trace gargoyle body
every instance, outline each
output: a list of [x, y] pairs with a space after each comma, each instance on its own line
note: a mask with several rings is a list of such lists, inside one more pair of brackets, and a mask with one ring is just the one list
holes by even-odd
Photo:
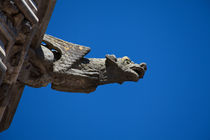
[[45, 35], [43, 41], [42, 45], [36, 50], [29, 50], [28, 61], [25, 61], [24, 67], [21, 72], [18, 80], [23, 83], [29, 86], [36, 87], [42, 87], [48, 85], [50, 82], [52, 85], [52, 89], [69, 92], [75, 92], [88, 93], [94, 91], [98, 85], [113, 83], [119, 83], [121, 84], [125, 81], [138, 81], [141, 77], [142, 79], [147, 68], [145, 63], [137, 64], [133, 62], [126, 56], [122, 58], [117, 58], [113, 55], [108, 55], [104, 58], [83, 58], [90, 50], [90, 48], [83, 46], [67, 42], [49, 35]]

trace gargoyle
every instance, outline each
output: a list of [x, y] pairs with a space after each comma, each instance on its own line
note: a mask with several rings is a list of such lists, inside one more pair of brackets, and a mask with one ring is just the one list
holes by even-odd
[[106, 58], [83, 58], [90, 50], [91, 48], [67, 42], [49, 35], [45, 35], [43, 41], [43, 42], [39, 48], [35, 50], [31, 49], [29, 52], [28, 59], [24, 64], [21, 72], [18, 79], [20, 82], [32, 87], [42, 87], [48, 85], [50, 82], [52, 85], [52, 89], [69, 92], [74, 92], [89, 93], [94, 91], [98, 85], [113, 83], [117, 83], [121, 84], [125, 81], [137, 81], [144, 76], [147, 67], [145, 63], [136, 64], [130, 60], [127, 56], [120, 58], [116, 58], [115, 55], [106, 55]]

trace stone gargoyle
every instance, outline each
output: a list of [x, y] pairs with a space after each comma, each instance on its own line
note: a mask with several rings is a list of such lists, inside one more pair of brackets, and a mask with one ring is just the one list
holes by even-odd
[[52, 89], [62, 91], [71, 92], [75, 92], [88, 93], [92, 92], [100, 85], [112, 83], [117, 83], [121, 84], [125, 81], [137, 81], [144, 76], [147, 67], [145, 63], [136, 64], [130, 60], [127, 56], [120, 58], [116, 58], [115, 55], [106, 55], [106, 57], [102, 59], [100, 58], [83, 58], [90, 50], [91, 48], [67, 42], [49, 35], [44, 35], [43, 42], [39, 48], [35, 50], [29, 50], [28, 61], [25, 61], [22, 70], [19, 75], [18, 80], [22, 83], [29, 86], [34, 87], [40, 87], [47, 86], [50, 82]]

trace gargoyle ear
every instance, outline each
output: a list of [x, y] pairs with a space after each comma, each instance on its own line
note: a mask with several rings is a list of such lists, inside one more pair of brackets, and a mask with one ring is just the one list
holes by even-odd
[[106, 58], [107, 59], [111, 61], [116, 62], [117, 62], [117, 59], [115, 55], [108, 55], [107, 53]]
[[115, 55], [106, 55], [106, 59], [105, 64], [108, 66], [113, 65], [117, 65], [116, 61], [117, 63], [117, 59]]

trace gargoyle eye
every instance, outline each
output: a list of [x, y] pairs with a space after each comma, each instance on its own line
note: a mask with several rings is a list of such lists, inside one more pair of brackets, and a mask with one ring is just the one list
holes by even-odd
[[130, 58], [129, 58], [126, 56], [125, 55], [122, 59], [124, 64], [130, 64], [131, 62]]

